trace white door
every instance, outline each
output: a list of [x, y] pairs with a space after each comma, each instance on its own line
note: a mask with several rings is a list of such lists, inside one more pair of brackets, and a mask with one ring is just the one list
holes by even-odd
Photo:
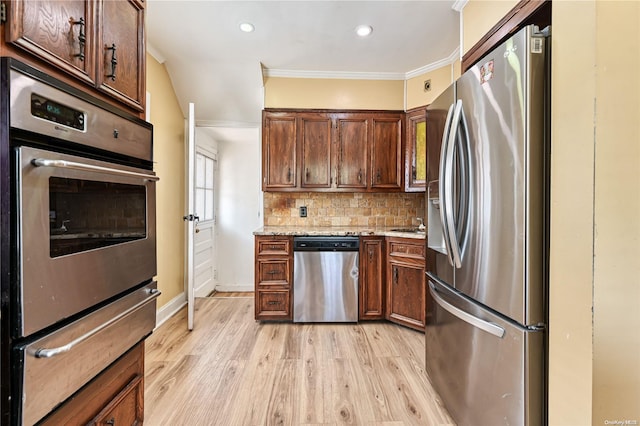
[[187, 186], [186, 190], [187, 206], [188, 211], [183, 218], [186, 224], [186, 254], [185, 277], [185, 284], [187, 296], [188, 322], [188, 329], [193, 331], [194, 321], [195, 298], [194, 283], [194, 240], [196, 225], [199, 220], [199, 216], [195, 209], [195, 119], [194, 104], [190, 102], [189, 107], [187, 127], [187, 151], [186, 180]]
[[214, 277], [215, 241], [215, 180], [217, 168], [217, 156], [215, 152], [203, 145], [204, 141], [199, 138], [196, 144], [195, 179], [195, 210], [198, 214], [200, 220], [195, 224], [194, 247], [194, 289], [195, 297], [204, 297], [213, 292], [215, 285]]
[[195, 297], [205, 297], [215, 289], [215, 202], [215, 179], [217, 168], [217, 154], [215, 148], [207, 138], [196, 138], [194, 103], [189, 104], [186, 177], [187, 185], [187, 200], [188, 212], [183, 218], [187, 224], [186, 229], [186, 260], [185, 283], [188, 307], [188, 329], [192, 330], [194, 325]]

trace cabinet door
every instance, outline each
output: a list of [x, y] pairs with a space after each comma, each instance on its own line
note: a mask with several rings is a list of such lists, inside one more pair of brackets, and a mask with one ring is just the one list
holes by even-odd
[[402, 262], [390, 261], [388, 267], [389, 278], [387, 300], [387, 319], [419, 330], [424, 331], [425, 327], [425, 314], [426, 310], [425, 299], [425, 283], [424, 266], [420, 266]]
[[78, 0], [15, 0], [8, 4], [8, 18], [7, 41], [31, 53], [78, 78], [94, 85], [94, 78], [93, 74], [95, 53], [93, 49], [94, 41], [94, 2]]
[[402, 162], [402, 128], [403, 122], [401, 114], [391, 114], [387, 115], [377, 115], [372, 118], [371, 151], [371, 188], [388, 190], [393, 189], [401, 190], [402, 178], [401, 170]]
[[141, 3], [135, 0], [102, 0], [100, 3], [98, 20], [101, 24], [98, 33], [98, 50], [97, 81], [99, 89], [119, 100], [138, 110], [144, 110], [145, 84], [145, 71], [144, 10]]
[[303, 114], [299, 116], [298, 126], [301, 155], [301, 164], [300, 171], [302, 188], [330, 188], [332, 184], [331, 177], [331, 124], [332, 126], [331, 117], [325, 114], [309, 115]]
[[365, 320], [384, 319], [384, 256], [383, 251], [384, 243], [384, 239], [380, 237], [361, 237], [360, 255], [359, 290], [359, 320]]
[[337, 149], [336, 160], [337, 166], [336, 187], [341, 188], [366, 189], [368, 178], [367, 162], [368, 158], [368, 140], [369, 120], [367, 116], [346, 114], [336, 119], [337, 133]]
[[419, 107], [408, 112], [406, 116], [406, 136], [405, 159], [405, 191], [409, 192], [418, 191], [425, 191], [426, 185], [426, 164], [427, 160], [426, 145], [426, 107]]
[[291, 189], [296, 188], [296, 119], [295, 114], [264, 113], [263, 120], [263, 190], [274, 190]]

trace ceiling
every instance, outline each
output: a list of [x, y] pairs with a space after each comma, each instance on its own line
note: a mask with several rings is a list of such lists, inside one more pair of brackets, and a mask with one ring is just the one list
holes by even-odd
[[[196, 122], [200, 126], [245, 127], [258, 126], [261, 118], [263, 76], [381, 79], [404, 79], [449, 63], [459, 55], [459, 14], [452, 9], [453, 1], [228, 1], [148, 0], [146, 10], [146, 35], [149, 52], [166, 66], [182, 110], [186, 114], [188, 102], [195, 102]], [[373, 26], [373, 33], [365, 38], [358, 37], [354, 30], [360, 23]], [[239, 30], [240, 22], [250, 22], [256, 27], [254, 32], [244, 33]]]

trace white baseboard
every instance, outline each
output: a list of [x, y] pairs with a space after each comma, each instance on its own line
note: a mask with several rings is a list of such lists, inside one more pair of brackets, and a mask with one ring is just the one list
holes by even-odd
[[250, 292], [254, 291], [254, 284], [242, 285], [230, 285], [218, 284], [215, 286], [215, 290], [221, 292]]
[[156, 313], [156, 328], [161, 325], [175, 314], [187, 304], [186, 298], [186, 294], [182, 292], [175, 297], [170, 301], [161, 307]]

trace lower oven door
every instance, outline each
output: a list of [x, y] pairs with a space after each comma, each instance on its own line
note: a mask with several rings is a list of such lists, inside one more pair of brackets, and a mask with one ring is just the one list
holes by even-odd
[[142, 339], [153, 331], [156, 321], [156, 299], [159, 295], [155, 281], [70, 324], [23, 347], [17, 349], [23, 368], [23, 385], [20, 411], [23, 425], [34, 424], [84, 385]]
[[16, 148], [17, 174], [17, 199], [19, 211], [17, 222], [20, 252], [19, 263], [20, 284], [18, 322], [14, 329], [14, 337], [25, 337], [90, 308], [151, 279], [156, 275], [156, 224], [155, 217], [156, 193], [155, 182], [157, 178], [152, 171], [27, 147]]

